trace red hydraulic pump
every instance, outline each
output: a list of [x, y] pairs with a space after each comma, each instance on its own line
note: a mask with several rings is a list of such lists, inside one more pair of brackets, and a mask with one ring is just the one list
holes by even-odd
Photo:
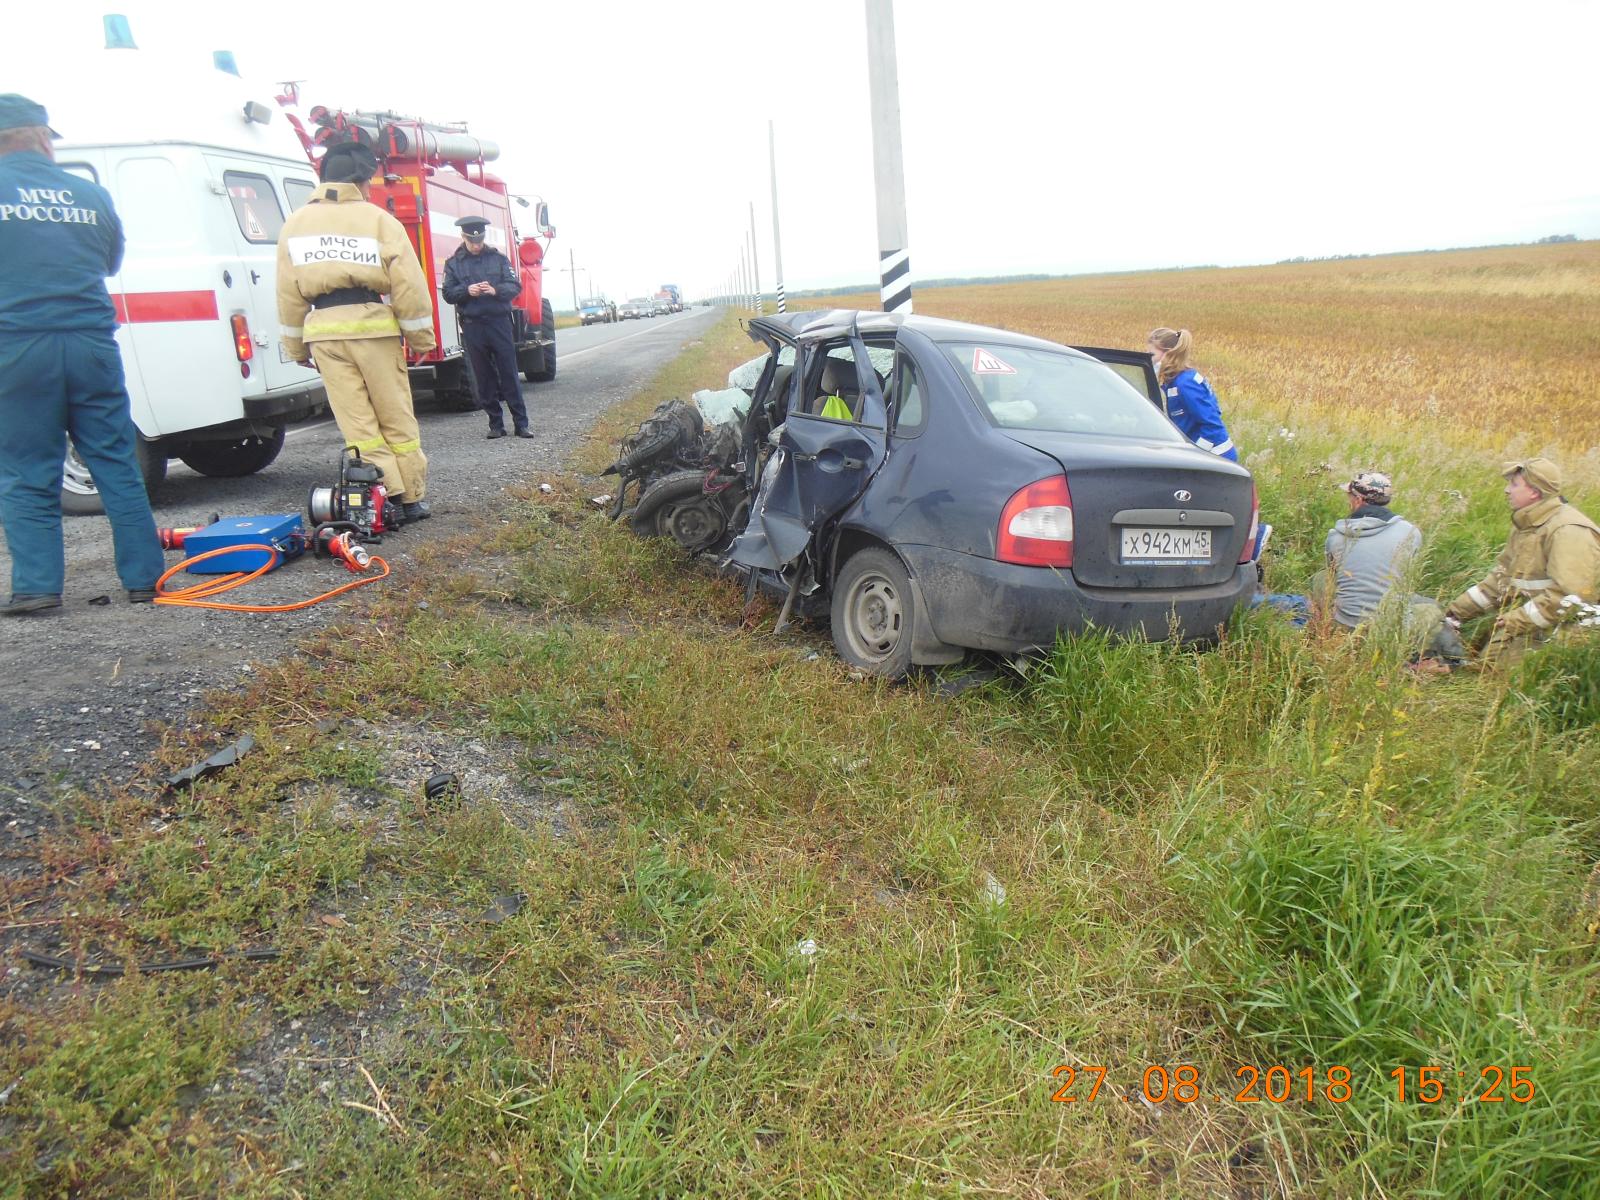
[[[299, 100], [296, 84], [288, 83], [278, 98], [314, 166], [330, 145], [354, 140], [368, 146], [379, 158], [382, 179], [373, 183], [370, 197], [400, 220], [409, 234], [434, 296], [436, 349], [421, 355], [406, 351], [413, 384], [459, 403], [464, 410], [477, 407], [466, 370], [460, 327], [453, 308], [441, 295], [445, 262], [462, 243], [456, 220], [467, 215], [485, 217], [489, 244], [509, 257], [523, 285], [512, 311], [519, 369], [530, 383], [553, 381], [556, 372], [554, 312], [543, 291], [542, 261], [554, 233], [546, 204], [512, 196], [503, 180], [487, 171], [486, 164], [499, 157], [499, 145], [470, 134], [464, 124], [436, 124], [387, 112], [343, 111], [315, 105], [305, 114], [310, 128], [293, 109]], [[533, 209], [535, 231], [525, 238], [516, 227], [514, 206]]]

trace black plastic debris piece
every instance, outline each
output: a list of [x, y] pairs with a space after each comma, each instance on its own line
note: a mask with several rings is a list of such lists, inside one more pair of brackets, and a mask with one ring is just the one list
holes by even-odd
[[959, 674], [937, 680], [935, 694], [942, 698], [953, 698], [969, 691], [974, 690], [994, 681], [999, 678], [999, 672], [992, 668], [978, 668], [967, 670]]
[[[140, 973], [193, 970], [215, 968], [230, 960], [255, 961], [270, 961], [279, 958], [282, 952], [275, 948], [261, 948], [238, 953], [159, 962], [142, 963], [137, 966]], [[104, 963], [63, 958], [24, 948], [21, 953], [24, 960], [32, 964], [75, 974], [102, 976], [122, 976], [126, 971], [121, 963]]]
[[235, 764], [256, 745], [252, 735], [246, 734], [233, 743], [200, 762], [183, 769], [170, 776], [166, 783], [167, 790], [175, 790], [191, 786], [199, 780], [210, 777]]
[[431, 809], [453, 808], [460, 805], [462, 797], [459, 777], [453, 772], [440, 772], [428, 778], [423, 785], [423, 794], [426, 806]]
[[489, 905], [479, 919], [487, 923], [500, 923], [516, 915], [524, 907], [528, 897], [526, 893], [516, 893], [496, 897]]
[[111, 602], [110, 596], [106, 594], [102, 594], [89, 598], [86, 602], [91, 605], [102, 606], [108, 606]]

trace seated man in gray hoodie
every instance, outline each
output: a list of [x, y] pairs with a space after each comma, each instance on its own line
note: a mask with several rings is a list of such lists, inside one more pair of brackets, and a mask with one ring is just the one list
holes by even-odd
[[[1380, 471], [1360, 471], [1344, 488], [1350, 504], [1350, 515], [1336, 522], [1325, 542], [1329, 570], [1319, 573], [1313, 583], [1313, 599], [1329, 608], [1332, 618], [1342, 626], [1354, 629], [1372, 617], [1395, 587], [1403, 583], [1424, 540], [1419, 528], [1389, 509], [1395, 492], [1391, 478]], [[1443, 624], [1444, 609], [1430, 598], [1412, 594], [1407, 602], [1406, 624], [1417, 647], [1426, 647], [1422, 656], [1458, 661], [1461, 653], [1459, 642]]]

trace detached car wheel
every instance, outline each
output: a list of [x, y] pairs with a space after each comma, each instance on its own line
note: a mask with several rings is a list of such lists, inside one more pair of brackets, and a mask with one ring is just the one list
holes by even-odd
[[837, 652], [847, 663], [870, 673], [892, 679], [903, 677], [910, 668], [915, 608], [908, 573], [894, 553], [878, 548], [867, 548], [856, 553], [845, 563], [833, 586], [831, 600], [831, 631]]

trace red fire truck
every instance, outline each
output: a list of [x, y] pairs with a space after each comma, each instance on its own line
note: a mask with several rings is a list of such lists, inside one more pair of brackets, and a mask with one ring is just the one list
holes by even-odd
[[512, 204], [527, 208], [530, 201], [511, 196], [504, 182], [484, 168], [500, 154], [497, 144], [470, 135], [464, 125], [437, 125], [387, 112], [339, 111], [317, 106], [308, 110], [309, 130], [292, 107], [299, 101], [295, 84], [286, 84], [279, 101], [314, 164], [328, 145], [348, 141], [362, 142], [377, 154], [384, 179], [372, 186], [371, 201], [387, 208], [407, 229], [434, 294], [436, 349], [421, 355], [407, 350], [413, 384], [432, 391], [448, 405], [465, 410], [477, 407], [455, 310], [441, 295], [445, 262], [461, 244], [457, 218], [482, 215], [488, 222], [487, 241], [510, 259], [523, 284], [512, 312], [519, 368], [528, 382], [549, 382], [557, 375], [553, 308], [542, 290], [542, 259], [555, 233], [542, 200], [534, 206], [536, 234], [523, 239], [515, 226]]

